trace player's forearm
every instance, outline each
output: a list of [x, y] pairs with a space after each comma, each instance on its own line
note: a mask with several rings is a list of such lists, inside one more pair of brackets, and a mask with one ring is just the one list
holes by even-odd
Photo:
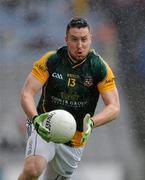
[[22, 93], [21, 96], [20, 100], [21, 104], [22, 107], [25, 113], [29, 119], [31, 119], [36, 115], [38, 114], [36, 109], [35, 102], [33, 96], [26, 93]]
[[110, 122], [115, 119], [116, 119], [120, 111], [120, 108], [118, 104], [118, 106], [110, 104], [111, 105], [106, 106], [102, 111], [96, 114], [92, 117], [94, 123], [94, 127], [97, 127], [105, 124]]

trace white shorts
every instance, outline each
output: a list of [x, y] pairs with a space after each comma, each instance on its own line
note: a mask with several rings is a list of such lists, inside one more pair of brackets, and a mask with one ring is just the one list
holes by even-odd
[[[58, 176], [60, 175], [64, 177], [71, 177], [74, 171], [78, 166], [79, 161], [80, 162], [84, 148], [78, 148], [70, 147], [66, 145], [62, 144], [58, 144], [51, 142], [48, 143], [41, 138], [37, 133], [32, 124], [31, 126], [32, 130], [30, 134], [30, 128], [29, 131], [29, 136], [26, 149], [26, 157], [30, 156], [31, 155], [39, 155], [45, 158], [49, 163], [48, 168], [48, 172], [50, 168], [51, 169], [50, 173], [52, 178], [48, 178], [50, 179], [54, 179]], [[54, 171], [52, 174], [52, 170]]]

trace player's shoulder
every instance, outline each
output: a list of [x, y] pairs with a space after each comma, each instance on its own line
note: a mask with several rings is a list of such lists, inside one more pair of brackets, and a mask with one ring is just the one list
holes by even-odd
[[96, 63], [97, 67], [99, 64], [102, 65], [106, 66], [106, 62], [105, 61], [100, 54], [95, 51], [95, 49], [91, 49], [89, 53], [88, 58], [94, 66]]
[[47, 59], [51, 57], [56, 54], [56, 50], [50, 50], [52, 51], [47, 51], [42, 57], [43, 59]]
[[67, 46], [64, 46], [57, 49], [57, 55], [62, 57], [63, 56], [67, 55]]
[[67, 50], [66, 46], [58, 48], [57, 49], [53, 51], [49, 51], [44, 55], [50, 62], [51, 60], [54, 61], [54, 60], [59, 58], [65, 54], [67, 54]]
[[55, 51], [49, 51], [47, 52], [37, 59], [34, 63], [35, 66], [42, 65], [46, 66], [45, 65], [46, 61], [47, 63], [48, 58], [54, 54], [55, 54]]
[[57, 50], [49, 52], [45, 55], [47, 55], [46, 66], [48, 70], [49, 68], [49, 73], [52, 73], [60, 63], [62, 59], [65, 55], [66, 53], [67, 55], [66, 51], [67, 51], [66, 47], [60, 47], [62, 48], [58, 48]]

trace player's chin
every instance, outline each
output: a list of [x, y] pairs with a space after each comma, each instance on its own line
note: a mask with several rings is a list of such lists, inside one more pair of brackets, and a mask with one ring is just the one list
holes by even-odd
[[82, 55], [77, 55], [76, 58], [76, 60], [80, 61], [84, 60], [86, 56]]
[[83, 61], [85, 58], [85, 56], [81, 57], [83, 56], [77, 58], [79, 59], [76, 60], [80, 61]]

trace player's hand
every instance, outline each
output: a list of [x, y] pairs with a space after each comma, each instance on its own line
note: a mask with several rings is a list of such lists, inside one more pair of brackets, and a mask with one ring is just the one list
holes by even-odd
[[32, 119], [32, 121], [37, 132], [45, 141], [49, 142], [50, 137], [50, 133], [49, 129], [44, 126], [43, 124], [46, 119], [47, 121], [48, 116], [48, 113], [43, 113], [43, 114], [36, 116]]
[[82, 142], [85, 143], [88, 141], [90, 135], [91, 135], [94, 125], [94, 123], [90, 116], [90, 114], [86, 114], [84, 118], [84, 127], [85, 125], [87, 129], [85, 130], [84, 135], [82, 138]]

